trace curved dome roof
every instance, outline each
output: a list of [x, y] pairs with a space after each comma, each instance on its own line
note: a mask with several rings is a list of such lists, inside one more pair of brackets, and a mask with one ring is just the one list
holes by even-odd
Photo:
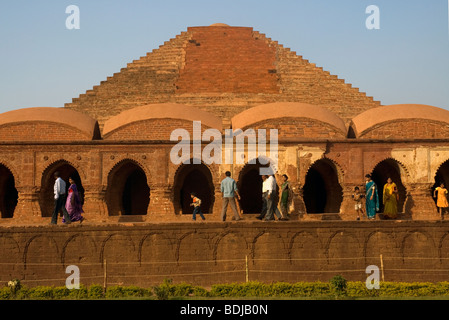
[[151, 104], [138, 107], [125, 111], [111, 118], [107, 121], [105, 123], [103, 131], [103, 137], [111, 133], [111, 132], [129, 124], [136, 122], [154, 119], [180, 119], [190, 121], [201, 121], [202, 124], [215, 129], [222, 130], [222, 122], [220, 118], [212, 114], [194, 107], [173, 103], [163, 103], [161, 104]]
[[275, 103], [264, 104], [246, 110], [238, 114], [232, 118], [232, 125], [233, 129], [242, 129], [261, 121], [272, 119], [289, 117], [287, 118], [307, 118], [320, 121], [331, 125], [340, 130], [345, 134], [347, 130], [344, 121], [334, 113], [327, 109], [316, 105], [292, 102], [277, 102]]
[[224, 23], [215, 23], [209, 26], [213, 27], [229, 27], [229, 25]]
[[411, 119], [422, 119], [449, 123], [449, 111], [444, 109], [428, 105], [416, 104], [397, 104], [395, 105], [388, 105], [370, 109], [356, 116], [352, 120], [354, 132], [357, 137], [368, 129], [376, 125], [389, 121]]
[[80, 131], [90, 138], [95, 138], [98, 133], [98, 125], [96, 120], [85, 114], [65, 108], [45, 107], [34, 107], [32, 108], [26, 108], [10, 111], [0, 114], [0, 126], [30, 122], [38, 122], [36, 121], [56, 123], [60, 125], [68, 126], [76, 129]]

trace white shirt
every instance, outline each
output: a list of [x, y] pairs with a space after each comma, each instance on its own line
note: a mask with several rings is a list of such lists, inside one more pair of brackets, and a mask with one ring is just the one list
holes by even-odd
[[275, 182], [273, 177], [271, 176], [270, 176], [263, 182], [262, 191], [263, 193], [267, 192], [271, 193], [273, 190], [273, 185]]
[[60, 178], [56, 179], [54, 186], [54, 198], [57, 199], [60, 197], [58, 196], [66, 193], [66, 184], [64, 180], [59, 177]]

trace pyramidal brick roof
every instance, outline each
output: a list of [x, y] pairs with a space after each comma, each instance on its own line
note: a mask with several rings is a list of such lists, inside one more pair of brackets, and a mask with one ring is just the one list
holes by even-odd
[[125, 110], [144, 105], [169, 102], [183, 104], [199, 108], [212, 113], [222, 118], [225, 127], [230, 125], [230, 119], [235, 115], [249, 108], [262, 104], [276, 102], [301, 102], [322, 106], [334, 112], [348, 123], [350, 119], [368, 109], [380, 106], [380, 102], [374, 100], [356, 88], [305, 59], [250, 27], [232, 27], [221, 23], [205, 27], [191, 27], [141, 58], [130, 63], [112, 76], [65, 105], [64, 107], [85, 113], [98, 120], [101, 130], [105, 121]]

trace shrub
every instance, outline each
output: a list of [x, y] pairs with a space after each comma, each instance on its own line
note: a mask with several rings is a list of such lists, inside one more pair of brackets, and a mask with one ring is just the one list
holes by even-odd
[[12, 294], [10, 289], [6, 287], [2, 288], [0, 288], [0, 300], [5, 300], [10, 299], [11, 296], [12, 298]]
[[194, 287], [193, 288], [193, 295], [199, 297], [206, 297], [210, 296], [209, 291], [202, 287], [196, 286]]
[[46, 286], [40, 286], [29, 289], [28, 292], [27, 297], [31, 299], [53, 299], [54, 295], [54, 287]]
[[87, 299], [88, 297], [88, 288], [85, 286], [81, 284], [79, 289], [73, 289], [69, 290], [68, 295], [67, 293], [67, 298], [76, 299]]
[[337, 296], [346, 295], [347, 293], [347, 280], [343, 277], [341, 275], [337, 275], [330, 279], [330, 284], [332, 293]]
[[170, 279], [164, 279], [163, 283], [161, 285], [153, 287], [153, 290], [158, 300], [167, 300], [172, 294], [172, 280]]
[[122, 294], [126, 297], [145, 297], [153, 295], [151, 289], [146, 289], [135, 286], [129, 286], [127, 287], [122, 287]]
[[104, 297], [103, 291], [103, 287], [101, 285], [97, 285], [93, 284], [95, 285], [91, 285], [88, 290], [88, 298], [91, 299], [100, 299]]

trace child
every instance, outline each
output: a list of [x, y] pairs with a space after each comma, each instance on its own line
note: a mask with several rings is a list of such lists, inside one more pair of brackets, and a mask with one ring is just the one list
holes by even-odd
[[199, 214], [204, 221], [205, 219], [205, 218], [201, 211], [200, 204], [201, 206], [201, 200], [197, 197], [196, 197], [195, 193], [191, 193], [191, 197], [193, 200], [193, 202], [189, 205], [194, 206], [193, 215], [193, 219], [195, 222], [196, 218], [196, 214]]
[[360, 220], [360, 216], [361, 212], [362, 214], [364, 213], [362, 203], [362, 199], [364, 196], [361, 192], [360, 194], [360, 190], [358, 186], [356, 186], [354, 190], [354, 195], [353, 193], [352, 197], [355, 202], [355, 209], [357, 213], [357, 219], [355, 220]]
[[[434, 191], [434, 198], [437, 198], [437, 205], [442, 221], [444, 218], [443, 207], [445, 212], [446, 210], [447, 212], [449, 205], [446, 196], [448, 192], [444, 185], [444, 183], [441, 183], [439, 188], [438, 186]], [[436, 193], [438, 193], [438, 199], [436, 194]]]

